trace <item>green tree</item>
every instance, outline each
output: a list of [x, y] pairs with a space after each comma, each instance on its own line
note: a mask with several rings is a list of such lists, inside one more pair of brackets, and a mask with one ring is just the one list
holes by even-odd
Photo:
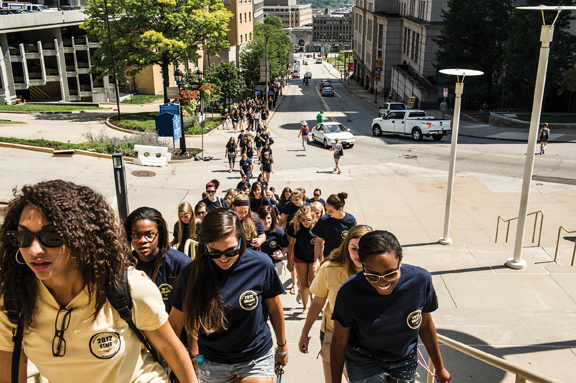
[[[533, 100], [539, 55], [540, 45], [540, 35], [542, 23], [542, 16], [539, 11], [523, 10], [516, 10], [512, 18], [510, 31], [510, 39], [507, 47], [505, 60], [506, 66], [506, 71], [504, 79], [505, 98], [514, 106], [530, 107]], [[563, 76], [576, 66], [576, 37], [569, 32], [571, 21], [575, 19], [569, 11], [562, 11], [556, 21], [552, 43], [550, 45], [550, 50], [544, 99], [554, 98], [562, 86]], [[575, 5], [575, 0], [526, 0], [526, 6], [531, 6], [543, 4], [548, 5]], [[551, 24], [558, 13], [554, 11], [546, 11], [545, 16], [546, 24]]]
[[[234, 15], [225, 9], [221, 0], [90, 0], [85, 11], [88, 18], [82, 26], [91, 37], [97, 38], [100, 44], [93, 57], [94, 63], [92, 71], [100, 77], [110, 74], [113, 70], [104, 4], [107, 1], [117, 74], [120, 79], [134, 75], [149, 65], [158, 65], [162, 67], [164, 89], [170, 85], [168, 74], [170, 64], [194, 61], [200, 57], [199, 51], [203, 50], [210, 54], [229, 48], [227, 40], [228, 22]], [[166, 94], [164, 101], [168, 101]]]
[[[205, 73], [205, 80], [214, 85], [216, 90], [218, 88], [222, 96], [227, 97], [235, 97], [243, 93], [246, 88], [244, 79], [239, 69], [238, 69], [233, 61], [222, 61], [217, 64], [212, 64], [210, 68]], [[230, 76], [228, 73], [229, 70]]]
[[473, 69], [483, 71], [484, 75], [466, 81], [467, 94], [483, 94], [487, 100], [491, 100], [493, 84], [498, 82], [503, 72], [505, 46], [508, 39], [508, 30], [515, 0], [486, 0], [482, 1], [470, 0], [448, 0], [447, 9], [442, 11], [443, 25], [440, 36], [435, 39], [439, 47], [436, 57], [438, 69], [458, 68]]
[[[247, 44], [240, 54], [240, 59], [241, 67], [245, 69], [250, 78], [260, 78], [260, 60], [265, 59], [265, 44], [266, 36], [277, 28], [271, 25], [265, 24], [256, 24], [254, 27], [254, 39]], [[268, 40], [268, 57], [270, 65], [269, 78], [273, 80], [280, 77], [283, 71], [287, 66], [288, 59], [292, 53], [292, 41], [282, 30], [271, 34]], [[280, 65], [280, 57], [282, 57], [282, 69]]]
[[264, 24], [270, 25], [274, 27], [275, 29], [279, 28], [283, 28], [283, 24], [281, 18], [275, 15], [268, 15], [263, 19]]

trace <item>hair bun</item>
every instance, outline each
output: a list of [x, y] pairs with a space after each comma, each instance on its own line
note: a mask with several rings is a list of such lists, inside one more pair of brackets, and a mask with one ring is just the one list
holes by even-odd
[[348, 196], [349, 195], [345, 192], [341, 192], [337, 194], [338, 198], [342, 200], [345, 200]]

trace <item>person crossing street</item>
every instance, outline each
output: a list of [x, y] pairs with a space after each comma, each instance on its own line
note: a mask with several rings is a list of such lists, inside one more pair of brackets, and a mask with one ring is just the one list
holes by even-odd
[[302, 121], [301, 124], [301, 128], [299, 133], [298, 136], [302, 138], [302, 146], [304, 151], [308, 150], [307, 149], [307, 147], [309, 131], [308, 125], [306, 121]]

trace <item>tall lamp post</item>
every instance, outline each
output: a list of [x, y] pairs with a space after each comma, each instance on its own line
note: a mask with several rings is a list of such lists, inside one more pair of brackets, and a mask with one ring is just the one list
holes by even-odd
[[[538, 6], [517, 7], [516, 9], [529, 10], [536, 10], [541, 12], [543, 23], [540, 36], [541, 45], [537, 73], [530, 126], [528, 140], [519, 212], [515, 244], [513, 258], [507, 259], [506, 266], [515, 269], [522, 269], [526, 267], [526, 261], [522, 259], [522, 249], [524, 238], [526, 223], [529, 198], [530, 184], [532, 179], [535, 156], [535, 150], [542, 106], [550, 46], [553, 38], [554, 25], [559, 15], [562, 10], [576, 10], [576, 6], [550, 6], [540, 5]], [[544, 14], [545, 10], [557, 11], [557, 15], [551, 25], [546, 25]]]
[[452, 197], [456, 156], [461, 104], [461, 97], [463, 92], [464, 80], [465, 76], [478, 76], [483, 74], [483, 72], [474, 70], [462, 69], [447, 69], [443, 70], [440, 70], [440, 73], [457, 76], [456, 88], [455, 90], [456, 96], [452, 128], [452, 133], [450, 157], [449, 174], [447, 189], [445, 214], [444, 229], [443, 237], [438, 240], [439, 244], [448, 245], [452, 243], [452, 241], [449, 237], [450, 219], [451, 215]]
[[[180, 156], [188, 155], [186, 144], [185, 130], [184, 126], [183, 115], [183, 108], [180, 102], [179, 108], [181, 123], [181, 125], [180, 150], [181, 148]], [[174, 76], [178, 86], [179, 92], [180, 96], [183, 74], [179, 67], [174, 72]]]
[[230, 109], [231, 93], [230, 85], [232, 74], [230, 70], [228, 69], [227, 69], [228, 91], [228, 109]]
[[[200, 158], [203, 160], [209, 160], [213, 158], [211, 157], [205, 157], [204, 154], [204, 150], [203, 141], [205, 125], [204, 106], [204, 98], [202, 94], [200, 92], [200, 96], [201, 118], [201, 146], [202, 154]], [[202, 84], [202, 82], [203, 72], [198, 68], [195, 73], [196, 74], [198, 78], [200, 83]], [[201, 84], [200, 87], [202, 86]]]
[[108, 0], [104, 0], [104, 4], [106, 19], [107, 26], [109, 38], [111, 56], [113, 68], [115, 91], [117, 104], [117, 108], [118, 120], [121, 121], [120, 110], [120, 105], [118, 85], [117, 79], [117, 75], [114, 52], [109, 21], [109, 17], [107, 5]]
[[269, 109], [269, 73], [268, 52], [268, 40], [270, 36], [274, 33], [278, 31], [283, 31], [283, 28], [278, 28], [271, 32], [265, 36], [265, 53], [266, 75], [266, 93], [265, 97], [266, 101], [266, 109]]

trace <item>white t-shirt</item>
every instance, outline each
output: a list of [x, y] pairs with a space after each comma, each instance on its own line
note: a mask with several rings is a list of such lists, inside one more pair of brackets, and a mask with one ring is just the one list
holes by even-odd
[[[42, 375], [52, 383], [65, 383], [79, 381], [92, 383], [161, 382], [168, 382], [165, 371], [152, 357], [137, 337], [108, 301], [104, 305], [94, 321], [95, 301], [89, 302], [87, 287], [64, 308], [71, 310], [69, 326], [62, 335], [66, 343], [65, 355], [61, 357], [53, 357], [52, 345], [55, 334], [55, 324], [60, 306], [42, 282], [38, 281], [38, 297], [33, 326], [30, 331], [24, 333], [23, 349], [29, 360], [34, 363]], [[154, 283], [142, 272], [130, 269], [128, 275], [134, 305], [132, 310], [134, 322], [140, 330], [152, 331], [162, 326], [168, 318], [160, 292]], [[0, 311], [0, 351], [13, 352], [12, 329], [16, 327], [9, 322], [5, 311]], [[0, 300], [0, 307], [3, 307], [3, 296]], [[63, 319], [64, 311], [60, 315], [59, 322]]]

